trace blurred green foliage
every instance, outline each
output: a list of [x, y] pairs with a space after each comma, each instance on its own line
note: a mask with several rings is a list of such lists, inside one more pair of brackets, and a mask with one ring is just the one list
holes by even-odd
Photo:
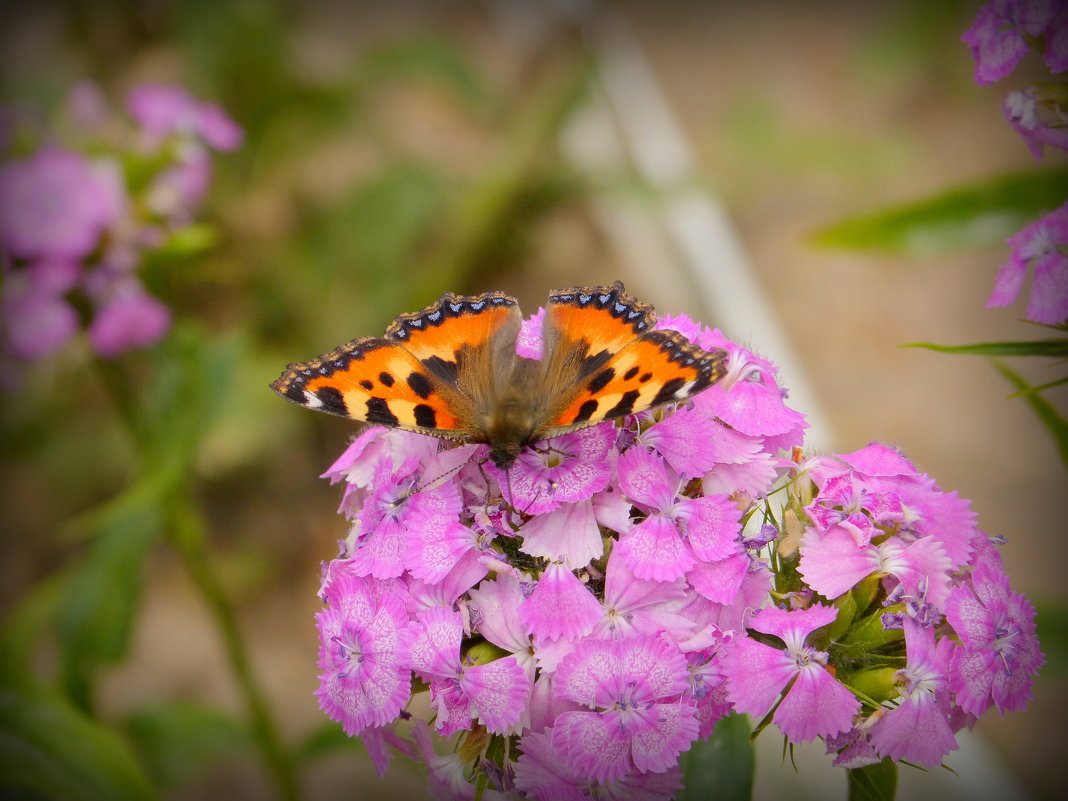
[[[508, 81], [480, 71], [455, 36], [423, 29], [386, 37], [365, 37], [328, 69], [309, 71], [297, 50], [309, 19], [303, 3], [249, 0], [150, 3], [79, 0], [46, 4], [6, 17], [13, 25], [53, 30], [55, 53], [35, 52], [33, 67], [2, 76], [5, 97], [27, 106], [57, 107], [75, 80], [92, 78], [116, 104], [133, 85], [148, 80], [174, 82], [223, 106], [246, 131], [242, 148], [217, 160], [204, 221], [178, 230], [140, 266], [146, 285], [172, 308], [177, 324], [162, 344], [110, 362], [77, 347], [25, 376], [17, 402], [2, 407], [5, 490], [24, 570], [7, 590], [0, 692], [0, 795], [25, 798], [148, 798], [190, 785], [220, 760], [259, 758], [283, 799], [299, 796], [298, 768], [351, 741], [334, 725], [318, 727], [292, 749], [283, 741], [239, 625], [242, 609], [284, 581], [290, 552], [315, 565], [293, 527], [316, 502], [326, 515], [337, 500], [313, 478], [332, 460], [342, 433], [310, 415], [295, 414], [266, 387], [288, 361], [308, 358], [350, 337], [379, 332], [396, 313], [429, 303], [444, 289], [465, 292], [523, 261], [531, 233], [546, 217], [578, 199], [584, 188], [554, 152], [556, 134], [587, 87], [591, 66], [564, 35], [527, 67]], [[183, 569], [213, 618], [245, 710], [237, 714], [176, 698], [118, 711], [101, 706], [101, 683], [130, 656], [154, 564], [162, 552]], [[273, 573], [241, 566], [242, 554], [274, 564]], [[289, 446], [299, 436], [312, 446], [296, 457]]]

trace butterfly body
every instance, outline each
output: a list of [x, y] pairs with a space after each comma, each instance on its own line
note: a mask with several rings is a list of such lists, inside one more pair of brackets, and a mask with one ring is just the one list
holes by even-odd
[[621, 282], [608, 287], [577, 288], [550, 293], [543, 326], [543, 358], [525, 358], [515, 353], [522, 320], [516, 299], [497, 291], [469, 297], [445, 292], [437, 302], [417, 312], [397, 316], [383, 337], [360, 337], [306, 363], [291, 364], [271, 386], [279, 395], [297, 404], [336, 415], [462, 442], [490, 444], [490, 459], [503, 470], [511, 466], [524, 447], [599, 422], [691, 397], [719, 380], [724, 374], [724, 352], [702, 350], [675, 331], [654, 329], [655, 317], [651, 307], [627, 296]]

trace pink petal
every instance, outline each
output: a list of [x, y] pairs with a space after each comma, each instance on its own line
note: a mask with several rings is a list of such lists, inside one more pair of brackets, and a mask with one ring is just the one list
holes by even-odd
[[723, 604], [732, 604], [736, 599], [749, 570], [751, 559], [742, 551], [730, 557], [712, 562], [698, 562], [686, 575], [686, 579], [698, 593], [712, 601]]
[[564, 503], [558, 509], [533, 517], [519, 531], [524, 541], [519, 550], [532, 556], [561, 561], [571, 570], [576, 570], [584, 567], [603, 554], [604, 546], [591, 501], [586, 500], [576, 503]]
[[705, 561], [713, 561], [727, 557], [738, 550], [738, 540], [741, 530], [740, 522], [741, 512], [735, 504], [725, 495], [707, 495], [682, 502], [680, 515], [686, 522], [686, 539], [697, 559]]
[[755, 614], [749, 621], [749, 627], [761, 632], [779, 637], [793, 650], [798, 650], [807, 636], [813, 631], [834, 621], [838, 612], [834, 607], [817, 604], [806, 609], [789, 611], [773, 607], [766, 607]]
[[803, 538], [800, 551], [801, 557], [798, 570], [810, 587], [829, 599], [836, 598], [849, 590], [865, 577], [879, 568], [879, 557], [876, 548], [869, 546], [858, 546], [852, 534], [840, 526], [833, 526], [822, 536], [814, 529], [807, 530]]
[[447, 575], [465, 553], [475, 548], [477, 544], [477, 535], [470, 528], [452, 520], [443, 526], [432, 525], [428, 526], [415, 525], [407, 532], [406, 539], [408, 546], [407, 566], [411, 573], [418, 578], [429, 583], [437, 583]]
[[[673, 703], [669, 704], [661, 703], [637, 710], [627, 718], [631, 755], [635, 766], [639, 772], [663, 772], [678, 764], [679, 756], [698, 736], [699, 724], [695, 716], [693, 707], [687, 704]], [[645, 725], [636, 725], [639, 720]]]
[[743, 637], [734, 641], [721, 659], [722, 670], [728, 681], [728, 694], [737, 711], [759, 718], [768, 712], [788, 683], [798, 672], [795, 660], [785, 652]]
[[674, 523], [658, 514], [653, 514], [621, 538], [616, 545], [621, 557], [637, 578], [661, 581], [672, 581], [683, 576], [695, 563], [692, 555], [682, 540]]
[[991, 704], [991, 690], [998, 668], [995, 663], [996, 654], [989, 650], [969, 650], [964, 647], [958, 647], [954, 653], [951, 670], [950, 686], [955, 694], [955, 702], [967, 713], [977, 716], [984, 714]]
[[822, 666], [811, 663], [800, 670], [798, 678], [774, 714], [773, 720], [788, 738], [796, 742], [804, 742], [819, 736], [828, 736], [851, 729], [853, 717], [859, 710], [860, 702]]
[[586, 711], [564, 713], [557, 718], [552, 731], [552, 744], [571, 768], [589, 781], [601, 784], [623, 777], [630, 766], [629, 753], [629, 741], [620, 734], [620, 723], [617, 713], [607, 713], [603, 715]]
[[481, 582], [478, 587], [469, 591], [472, 606], [478, 611], [479, 622], [477, 628], [478, 632], [489, 641], [509, 651], [516, 652], [530, 647], [530, 638], [520, 623], [517, 612], [525, 599], [520, 582], [510, 575], [498, 575], [495, 579]]
[[534, 590], [519, 608], [519, 617], [528, 632], [537, 638], [552, 640], [563, 638], [573, 640], [589, 633], [601, 616], [601, 607], [592, 593], [573, 573], [560, 563], [553, 563], [548, 567], [539, 580]]
[[633, 447], [621, 454], [617, 462], [619, 485], [625, 495], [633, 502], [644, 505], [656, 510], [666, 510], [673, 504], [680, 482], [678, 476], [669, 473], [662, 458], [642, 447]]
[[454, 677], [460, 673], [460, 645], [463, 633], [462, 621], [459, 613], [447, 608], [438, 607], [425, 610], [406, 628], [402, 646], [404, 663], [413, 669], [427, 676]]
[[1054, 250], [1035, 261], [1033, 265], [1034, 272], [1031, 292], [1026, 311], [1028, 319], [1042, 324], [1055, 325], [1068, 319], [1068, 257], [1058, 251]]
[[724, 427], [690, 408], [682, 407], [652, 426], [639, 437], [639, 441], [656, 449], [677, 472], [688, 478], [696, 477], [709, 470], [719, 461], [725, 460], [718, 458], [711, 441], [718, 434], [717, 430], [726, 431]]
[[1023, 285], [1026, 275], [1027, 263], [1014, 253], [1009, 260], [998, 268], [994, 286], [985, 304], [986, 308], [1009, 306], [1015, 301]]
[[871, 728], [871, 744], [884, 756], [899, 761], [904, 760], [933, 768], [940, 765], [944, 756], [959, 747], [945, 716], [938, 707], [932, 694], [920, 693], [907, 698], [897, 707], [886, 712]]
[[459, 684], [471, 701], [473, 712], [489, 731], [500, 734], [506, 733], [516, 725], [527, 708], [531, 689], [531, 685], [526, 673], [513, 656], [509, 656], [485, 664], [465, 667]]

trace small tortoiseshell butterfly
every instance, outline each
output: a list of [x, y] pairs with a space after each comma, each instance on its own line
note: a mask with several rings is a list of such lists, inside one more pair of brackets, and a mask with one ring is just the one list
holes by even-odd
[[525, 446], [591, 425], [696, 395], [724, 376], [725, 351], [704, 351], [673, 330], [654, 330], [655, 316], [652, 307], [626, 295], [622, 282], [608, 287], [571, 288], [550, 293], [543, 325], [543, 358], [535, 361], [515, 354], [522, 318], [516, 299], [498, 291], [471, 297], [445, 292], [437, 302], [418, 312], [399, 315], [381, 337], [359, 337], [306, 363], [291, 364], [271, 386], [281, 397], [306, 407], [352, 419], [468, 443], [489, 443], [491, 461], [507, 470]]

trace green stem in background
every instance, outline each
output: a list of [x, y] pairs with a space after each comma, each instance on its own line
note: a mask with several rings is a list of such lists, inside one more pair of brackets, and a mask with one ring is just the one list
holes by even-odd
[[171, 542], [182, 558], [191, 577], [204, 598], [222, 636], [228, 659], [244, 697], [249, 713], [252, 733], [278, 789], [280, 797], [289, 801], [299, 798], [299, 790], [291, 758], [284, 748], [264, 695], [256, 679], [247, 650], [243, 644], [235, 614], [225, 595], [222, 585], [212, 567], [207, 550], [205, 528], [198, 508], [185, 492], [178, 492], [169, 505], [170, 528], [168, 533]]
[[[119, 362], [98, 360], [98, 373], [115, 402], [116, 408], [134, 443], [141, 463], [138, 467], [142, 474], [159, 474], [159, 481], [150, 483], [155, 499], [164, 515], [163, 524], [170, 542], [181, 557], [194, 584], [203, 597], [222, 637], [227, 657], [248, 711], [251, 734], [278, 789], [279, 797], [287, 801], [299, 799], [299, 791], [291, 755], [284, 748], [264, 694], [261, 690], [242, 640], [236, 615], [208, 555], [206, 529], [199, 509], [189, 495], [188, 480], [196, 452], [195, 439], [189, 441], [160, 443], [160, 436], [181, 439], [181, 432], [165, 427], [163, 433], [154, 431], [138, 406], [138, 398], [129, 391], [134, 385]], [[195, 369], [195, 364], [185, 363], [184, 370]], [[182, 404], [184, 395], [175, 400]], [[197, 404], [187, 397], [184, 402]]]
[[[508, 125], [504, 143], [489, 165], [455, 206], [455, 210], [441, 228], [449, 233], [420, 269], [421, 274], [431, 278], [433, 285], [451, 288], [465, 286], [484, 265], [485, 258], [514, 219], [517, 206], [534, 177], [543, 156], [556, 141], [561, 128], [571, 111], [585, 94], [592, 75], [592, 61], [586, 56], [571, 57], [548, 54], [542, 63], [548, 64], [535, 78], [536, 84], [529, 93], [531, 98]], [[403, 283], [397, 308], [415, 308], [424, 300], [419, 289], [426, 283], [416, 280]]]

